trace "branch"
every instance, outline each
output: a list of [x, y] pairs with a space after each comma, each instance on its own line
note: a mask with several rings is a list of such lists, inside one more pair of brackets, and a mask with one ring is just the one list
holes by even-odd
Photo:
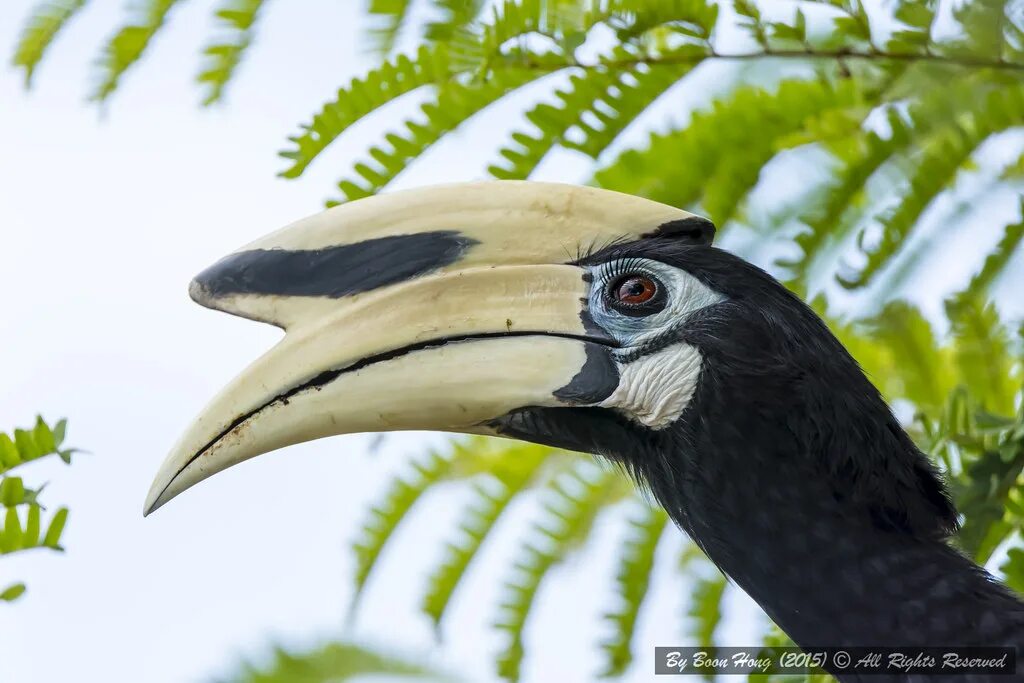
[[659, 55], [647, 55], [590, 62], [583, 62], [573, 59], [562, 62], [523, 60], [510, 60], [511, 64], [523, 68], [545, 71], [553, 71], [569, 67], [588, 69], [607, 68], [629, 68], [641, 65], [666, 65], [693, 64], [708, 60], [721, 60], [744, 61], [767, 59], [858, 60], [931, 63], [963, 68], [985, 68], [1007, 71], [1024, 71], [1024, 63], [1013, 62], [998, 58], [944, 55], [931, 53], [904, 53], [875, 50], [866, 51], [846, 48], [831, 50], [796, 49], [788, 50], [776, 50], [772, 49], [745, 53], [721, 53], [714, 51]]

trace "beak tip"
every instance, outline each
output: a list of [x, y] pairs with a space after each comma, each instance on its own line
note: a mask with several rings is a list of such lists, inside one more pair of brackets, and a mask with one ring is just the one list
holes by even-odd
[[209, 291], [205, 285], [201, 281], [198, 277], [192, 280], [189, 285], [189, 297], [195, 302], [203, 306], [208, 306], [211, 298]]
[[154, 483], [146, 497], [142, 510], [142, 514], [144, 518], [148, 516], [163, 506], [171, 498], [166, 496], [166, 492], [167, 486], [158, 486], [159, 480], [153, 482]]

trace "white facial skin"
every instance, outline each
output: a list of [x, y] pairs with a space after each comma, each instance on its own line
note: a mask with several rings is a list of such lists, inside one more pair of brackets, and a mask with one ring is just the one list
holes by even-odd
[[[698, 349], [682, 342], [674, 342], [658, 350], [655, 342], [682, 324], [691, 313], [724, 300], [722, 295], [712, 290], [685, 271], [656, 261], [640, 258], [625, 258], [591, 267], [590, 271], [593, 279], [589, 300], [589, 310], [593, 320], [623, 345], [614, 354], [620, 377], [618, 388], [598, 405], [617, 410], [636, 422], [653, 429], [662, 429], [678, 419], [693, 396], [700, 373], [702, 358]], [[655, 312], [634, 311], [632, 315], [618, 310], [609, 297], [609, 289], [628, 275], [639, 275], [655, 282], [659, 291], [655, 298], [664, 296], [664, 307]]]

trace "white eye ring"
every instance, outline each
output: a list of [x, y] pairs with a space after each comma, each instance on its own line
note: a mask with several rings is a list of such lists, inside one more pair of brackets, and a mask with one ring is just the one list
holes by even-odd
[[[589, 307], [592, 319], [627, 348], [641, 346], [669, 332], [682, 323], [690, 313], [723, 300], [723, 296], [708, 287], [684, 270], [665, 263], [645, 258], [629, 257], [592, 266], [590, 270], [593, 283], [589, 298]], [[629, 277], [650, 280], [656, 289], [645, 301], [635, 303], [617, 301], [614, 295]]]

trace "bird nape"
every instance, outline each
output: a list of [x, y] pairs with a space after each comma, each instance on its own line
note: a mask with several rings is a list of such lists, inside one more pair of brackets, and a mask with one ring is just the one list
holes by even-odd
[[854, 360], [811, 310], [764, 271], [711, 245], [714, 227], [702, 218], [644, 199], [591, 188], [528, 182], [488, 182], [435, 187], [368, 198], [304, 219], [227, 257], [196, 277], [191, 296], [205, 306], [278, 325], [288, 332], [281, 342], [237, 377], [199, 416], [163, 463], [145, 504], [147, 514], [204, 478], [255, 455], [334, 434], [411, 429], [499, 435], [597, 454], [626, 468], [727, 575], [747, 592], [796, 643], [806, 647], [1000, 645], [1024, 648], [1024, 604], [947, 542], [957, 527], [957, 513], [937, 472], [911, 441]]

